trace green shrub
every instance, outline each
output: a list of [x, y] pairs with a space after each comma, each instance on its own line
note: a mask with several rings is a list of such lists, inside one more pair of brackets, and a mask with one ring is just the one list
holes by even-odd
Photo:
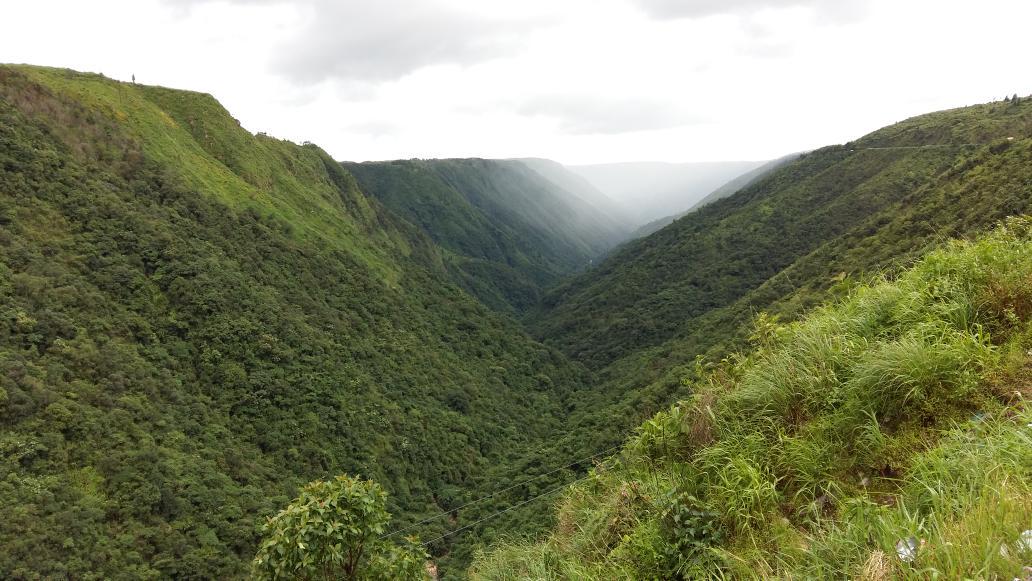
[[341, 475], [330, 481], [315, 481], [305, 486], [297, 499], [269, 520], [262, 528], [264, 539], [252, 565], [252, 576], [257, 579], [384, 579], [414, 579], [427, 576], [423, 566], [427, 556], [423, 550], [409, 541], [402, 547], [382, 539], [390, 517], [385, 508], [386, 495], [376, 482]]

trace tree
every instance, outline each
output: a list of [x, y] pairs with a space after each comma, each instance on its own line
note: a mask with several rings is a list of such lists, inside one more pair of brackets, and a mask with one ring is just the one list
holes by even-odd
[[376, 482], [341, 474], [331, 481], [315, 481], [305, 486], [299, 497], [276, 515], [268, 519], [262, 530], [264, 539], [252, 564], [252, 576], [257, 579], [337, 579], [360, 580], [421, 579], [427, 576], [424, 566], [427, 556], [420, 546], [407, 539], [400, 545], [381, 538], [390, 519], [385, 507], [386, 494]]

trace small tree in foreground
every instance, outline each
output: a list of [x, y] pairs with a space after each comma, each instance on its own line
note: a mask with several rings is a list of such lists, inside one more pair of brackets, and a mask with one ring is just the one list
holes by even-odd
[[355, 580], [426, 579], [425, 563], [427, 556], [421, 547], [408, 540], [402, 546], [381, 539], [390, 517], [385, 508], [386, 493], [373, 481], [342, 475], [328, 482], [316, 481], [305, 486], [299, 497], [276, 515], [269, 518], [263, 528], [263, 541], [252, 564], [252, 576], [257, 579], [342, 579]]

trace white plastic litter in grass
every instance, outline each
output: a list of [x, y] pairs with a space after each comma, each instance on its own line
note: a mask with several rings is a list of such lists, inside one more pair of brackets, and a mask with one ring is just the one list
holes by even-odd
[[1016, 543], [1016, 548], [1021, 552], [1032, 552], [1032, 529], [1030, 529], [1022, 532]]
[[1010, 547], [1006, 544], [1002, 544], [999, 551], [1000, 555], [1006, 558], [1010, 557], [1010, 552], [1012, 547], [1017, 554], [1032, 553], [1032, 529], [1029, 529], [1022, 532], [1014, 543]]
[[909, 563], [913, 562], [916, 558], [917, 550], [919, 545], [917, 539], [914, 537], [910, 537], [906, 539], [900, 539], [896, 544], [896, 553], [902, 561]]

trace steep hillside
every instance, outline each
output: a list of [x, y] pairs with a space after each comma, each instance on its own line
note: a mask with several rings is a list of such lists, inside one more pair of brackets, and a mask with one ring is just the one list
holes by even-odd
[[799, 158], [801, 154], [791, 154], [763, 164], [759, 167], [746, 172], [729, 181], [711, 192], [685, 211], [650, 222], [636, 229], [631, 235], [632, 239], [647, 236], [663, 228], [684, 215], [714, 201], [727, 197], [754, 183], [778, 168]]
[[625, 238], [629, 227], [516, 160], [456, 159], [452, 160], [415, 160], [384, 162], [345, 163], [344, 167], [356, 177], [362, 190], [375, 197], [387, 207], [424, 231], [438, 244], [448, 251], [446, 264], [455, 281], [494, 309], [519, 313], [538, 301], [541, 289], [555, 283], [563, 276], [583, 269], [610, 248]]
[[569, 170], [583, 177], [595, 187], [627, 209], [628, 213], [638, 225], [680, 213], [690, 208], [711, 191], [737, 176], [760, 166], [764, 162], [733, 161], [729, 162], [699, 162], [685, 163], [635, 162], [569, 166]]
[[593, 206], [625, 228], [629, 228], [632, 224], [627, 207], [617, 202], [593, 185], [582, 176], [576, 173], [559, 163], [547, 159], [535, 158], [522, 158], [517, 160], [555, 184]]
[[552, 291], [528, 319], [537, 335], [592, 366], [601, 367], [673, 340], [691, 358], [733, 338], [738, 328], [759, 310], [772, 309], [788, 317], [825, 296], [824, 292], [838, 283], [910, 258], [944, 237], [974, 233], [1004, 216], [1026, 212], [1032, 199], [1032, 173], [1032, 99], [1017, 103], [1003, 102], [936, 113], [901, 122], [846, 145], [820, 148], [733, 195], [705, 206], [648, 237], [628, 243], [599, 266]]
[[[451, 508], [513, 479], [511, 464], [561, 429], [568, 397], [588, 384], [584, 369], [527, 337], [509, 318], [495, 315], [445, 278], [445, 258], [426, 236], [361, 192], [352, 176], [320, 149], [248, 133], [209, 95], [115, 82], [100, 76], [46, 68], [0, 66], [0, 451], [0, 578], [239, 578], [255, 553], [259, 523], [311, 480], [358, 472], [384, 484], [399, 525]], [[426, 529], [440, 534], [455, 525], [442, 520]], [[430, 546], [438, 554], [453, 548], [451, 539]]]
[[1032, 221], [1014, 219], [977, 243], [954, 242], [896, 278], [854, 288], [845, 299], [786, 327], [763, 320], [753, 329], [754, 350], [735, 356], [688, 384], [687, 398], [644, 423], [618, 454], [567, 489], [559, 503], [556, 529], [537, 543], [504, 543], [481, 555], [470, 571], [473, 579], [673, 579], [744, 578], [888, 580], [905, 578], [1024, 579], [1032, 552], [1029, 516], [1032, 512], [1032, 323]]
[[689, 210], [695, 210], [710, 203], [729, 196], [746, 187], [758, 181], [775, 170], [798, 159], [803, 153], [793, 153], [768, 162], [752, 170], [746, 172], [729, 181], [708, 194], [693, 206]]

